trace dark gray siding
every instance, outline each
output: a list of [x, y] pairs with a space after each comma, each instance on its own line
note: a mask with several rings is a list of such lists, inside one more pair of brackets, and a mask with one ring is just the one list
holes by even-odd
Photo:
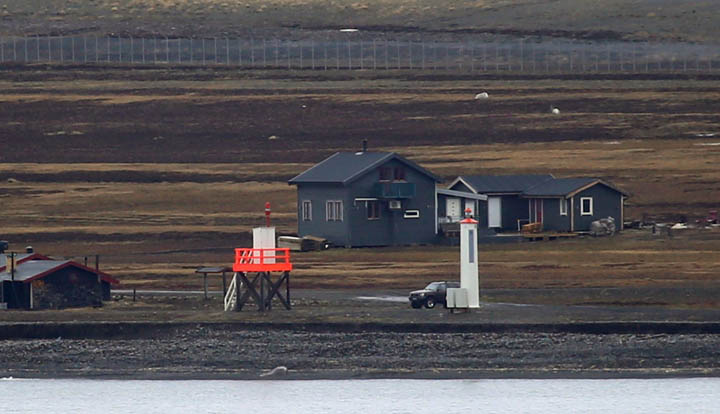
[[569, 200], [568, 202], [567, 215], [560, 215], [560, 203], [561, 199], [553, 198], [546, 199], [543, 199], [543, 231], [553, 231], [570, 232], [570, 213]]
[[[502, 221], [501, 225], [503, 230], [517, 231], [518, 219], [527, 220], [528, 218], [528, 202], [526, 199], [522, 199], [516, 195], [508, 195], [506, 196], [502, 196], [501, 206], [502, 214]], [[485, 220], [487, 220], [487, 212], [486, 214]]]
[[[351, 246], [373, 246], [419, 244], [433, 243], [436, 239], [435, 226], [435, 180], [396, 160], [391, 160], [352, 183], [350, 191], [352, 203], [352, 217], [350, 221]], [[404, 167], [407, 182], [415, 184], [415, 197], [401, 200], [402, 208], [398, 210], [390, 210], [388, 200], [380, 200], [381, 208], [381, 218], [372, 220], [368, 220], [366, 207], [364, 202], [353, 202], [358, 198], [373, 198], [373, 186], [379, 181], [381, 167]], [[404, 218], [404, 212], [408, 210], [418, 210], [421, 216], [416, 219]]]
[[[575, 226], [574, 231], [589, 231], [591, 222], [603, 218], [614, 217], [617, 229], [621, 229], [622, 225], [621, 220], [621, 206], [622, 194], [602, 184], [597, 184], [577, 194], [573, 198], [573, 205]], [[581, 215], [581, 197], [593, 197], [593, 215]]]
[[[339, 184], [303, 183], [298, 185], [298, 198], [297, 202], [298, 220], [298, 233], [300, 237], [310, 235], [327, 238], [333, 245], [344, 246], [349, 245], [348, 231], [349, 225], [349, 213], [348, 209], [352, 206], [352, 202], [348, 195], [349, 193], [348, 189]], [[327, 221], [326, 216], [326, 200], [342, 200], [344, 210], [343, 221], [339, 222], [335, 221]], [[303, 221], [302, 216], [302, 204], [303, 200], [310, 200], [312, 203], [312, 221]]]

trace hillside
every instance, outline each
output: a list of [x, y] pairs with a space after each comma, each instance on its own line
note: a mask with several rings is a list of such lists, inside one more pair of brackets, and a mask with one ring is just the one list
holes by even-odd
[[600, 2], [589, 0], [495, 0], [462, 0], [447, 2], [428, 0], [200, 0], [137, 0], [125, 1], [103, 0], [5, 0], [0, 13], [0, 35], [115, 34], [138, 36], [214, 36], [255, 34], [269, 37], [292, 38], [344, 27], [355, 27], [375, 32], [407, 33], [425, 37], [474, 34], [551, 37], [564, 37], [578, 39], [612, 39], [695, 42], [714, 42], [720, 35], [717, 23], [720, 11], [714, 1], [637, 0], [633, 1], [611, 0]]

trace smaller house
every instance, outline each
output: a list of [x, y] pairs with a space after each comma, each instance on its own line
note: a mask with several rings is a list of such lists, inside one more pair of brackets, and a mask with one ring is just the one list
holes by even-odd
[[[519, 231], [524, 223], [542, 223], [542, 230], [561, 232], [582, 232], [589, 231], [592, 222], [604, 218], [613, 217], [621, 230], [624, 217], [624, 201], [629, 195], [611, 184], [597, 178], [556, 178], [548, 173], [542, 175], [460, 176], [449, 185], [449, 190], [470, 195], [487, 195], [487, 203], [477, 199], [475, 209], [480, 225], [498, 231]], [[461, 205], [472, 205], [473, 201], [460, 196], [445, 198], [445, 211], [454, 212], [455, 216], [448, 215], [450, 220], [458, 220], [457, 212], [461, 211]]]
[[119, 282], [106, 273], [88, 267], [76, 262], [67, 260], [50, 260], [43, 256], [38, 255], [31, 260], [26, 257], [17, 258], [14, 266], [7, 262], [5, 256], [1, 255], [2, 259], [0, 275], [0, 303], [4, 303], [8, 309], [44, 309], [91, 306], [100, 306], [103, 300], [110, 300], [111, 285]]
[[336, 246], [355, 247], [421, 244], [435, 243], [438, 231], [436, 216], [436, 185], [440, 180], [437, 176], [413, 162], [393, 152], [369, 152], [364, 148], [358, 152], [338, 152], [290, 180], [288, 184], [297, 186], [298, 233], [300, 237], [309, 236], [323, 237]]
[[624, 218], [624, 202], [629, 194], [602, 180], [595, 178], [555, 178], [536, 185], [524, 191], [521, 197], [528, 200], [528, 221], [542, 223], [542, 229], [563, 232], [589, 232], [592, 222], [601, 219], [611, 217], [616, 221], [618, 230], [622, 230], [622, 225]]

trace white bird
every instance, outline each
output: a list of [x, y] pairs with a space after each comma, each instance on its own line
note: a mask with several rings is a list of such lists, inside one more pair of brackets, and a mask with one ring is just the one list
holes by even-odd
[[489, 98], [489, 94], [487, 92], [483, 92], [475, 95], [474, 99], [478, 100], [483, 99], [487, 99]]
[[556, 107], [552, 107], [551, 112], [554, 114], [559, 114], [560, 112], [560, 110]]
[[260, 377], [265, 377], [282, 376], [286, 375], [288, 371], [287, 367], [283, 366], [279, 366], [266, 373], [261, 374]]

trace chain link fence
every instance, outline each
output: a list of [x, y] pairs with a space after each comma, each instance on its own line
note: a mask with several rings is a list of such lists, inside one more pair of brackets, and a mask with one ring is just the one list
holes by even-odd
[[39, 63], [60, 64], [103, 64], [117, 66], [121, 65], [212, 66], [220, 65], [251, 69], [346, 70], [433, 70], [479, 72], [558, 73], [616, 73], [720, 71], [720, 47], [713, 45], [673, 43], [621, 42], [530, 41], [526, 40], [502, 41], [473, 40], [457, 41], [434, 41], [387, 39], [323, 39], [289, 40], [261, 38], [170, 38], [166, 37], [136, 38], [85, 36], [42, 36], [20, 37], [0, 37], [0, 63], [27, 64]]

